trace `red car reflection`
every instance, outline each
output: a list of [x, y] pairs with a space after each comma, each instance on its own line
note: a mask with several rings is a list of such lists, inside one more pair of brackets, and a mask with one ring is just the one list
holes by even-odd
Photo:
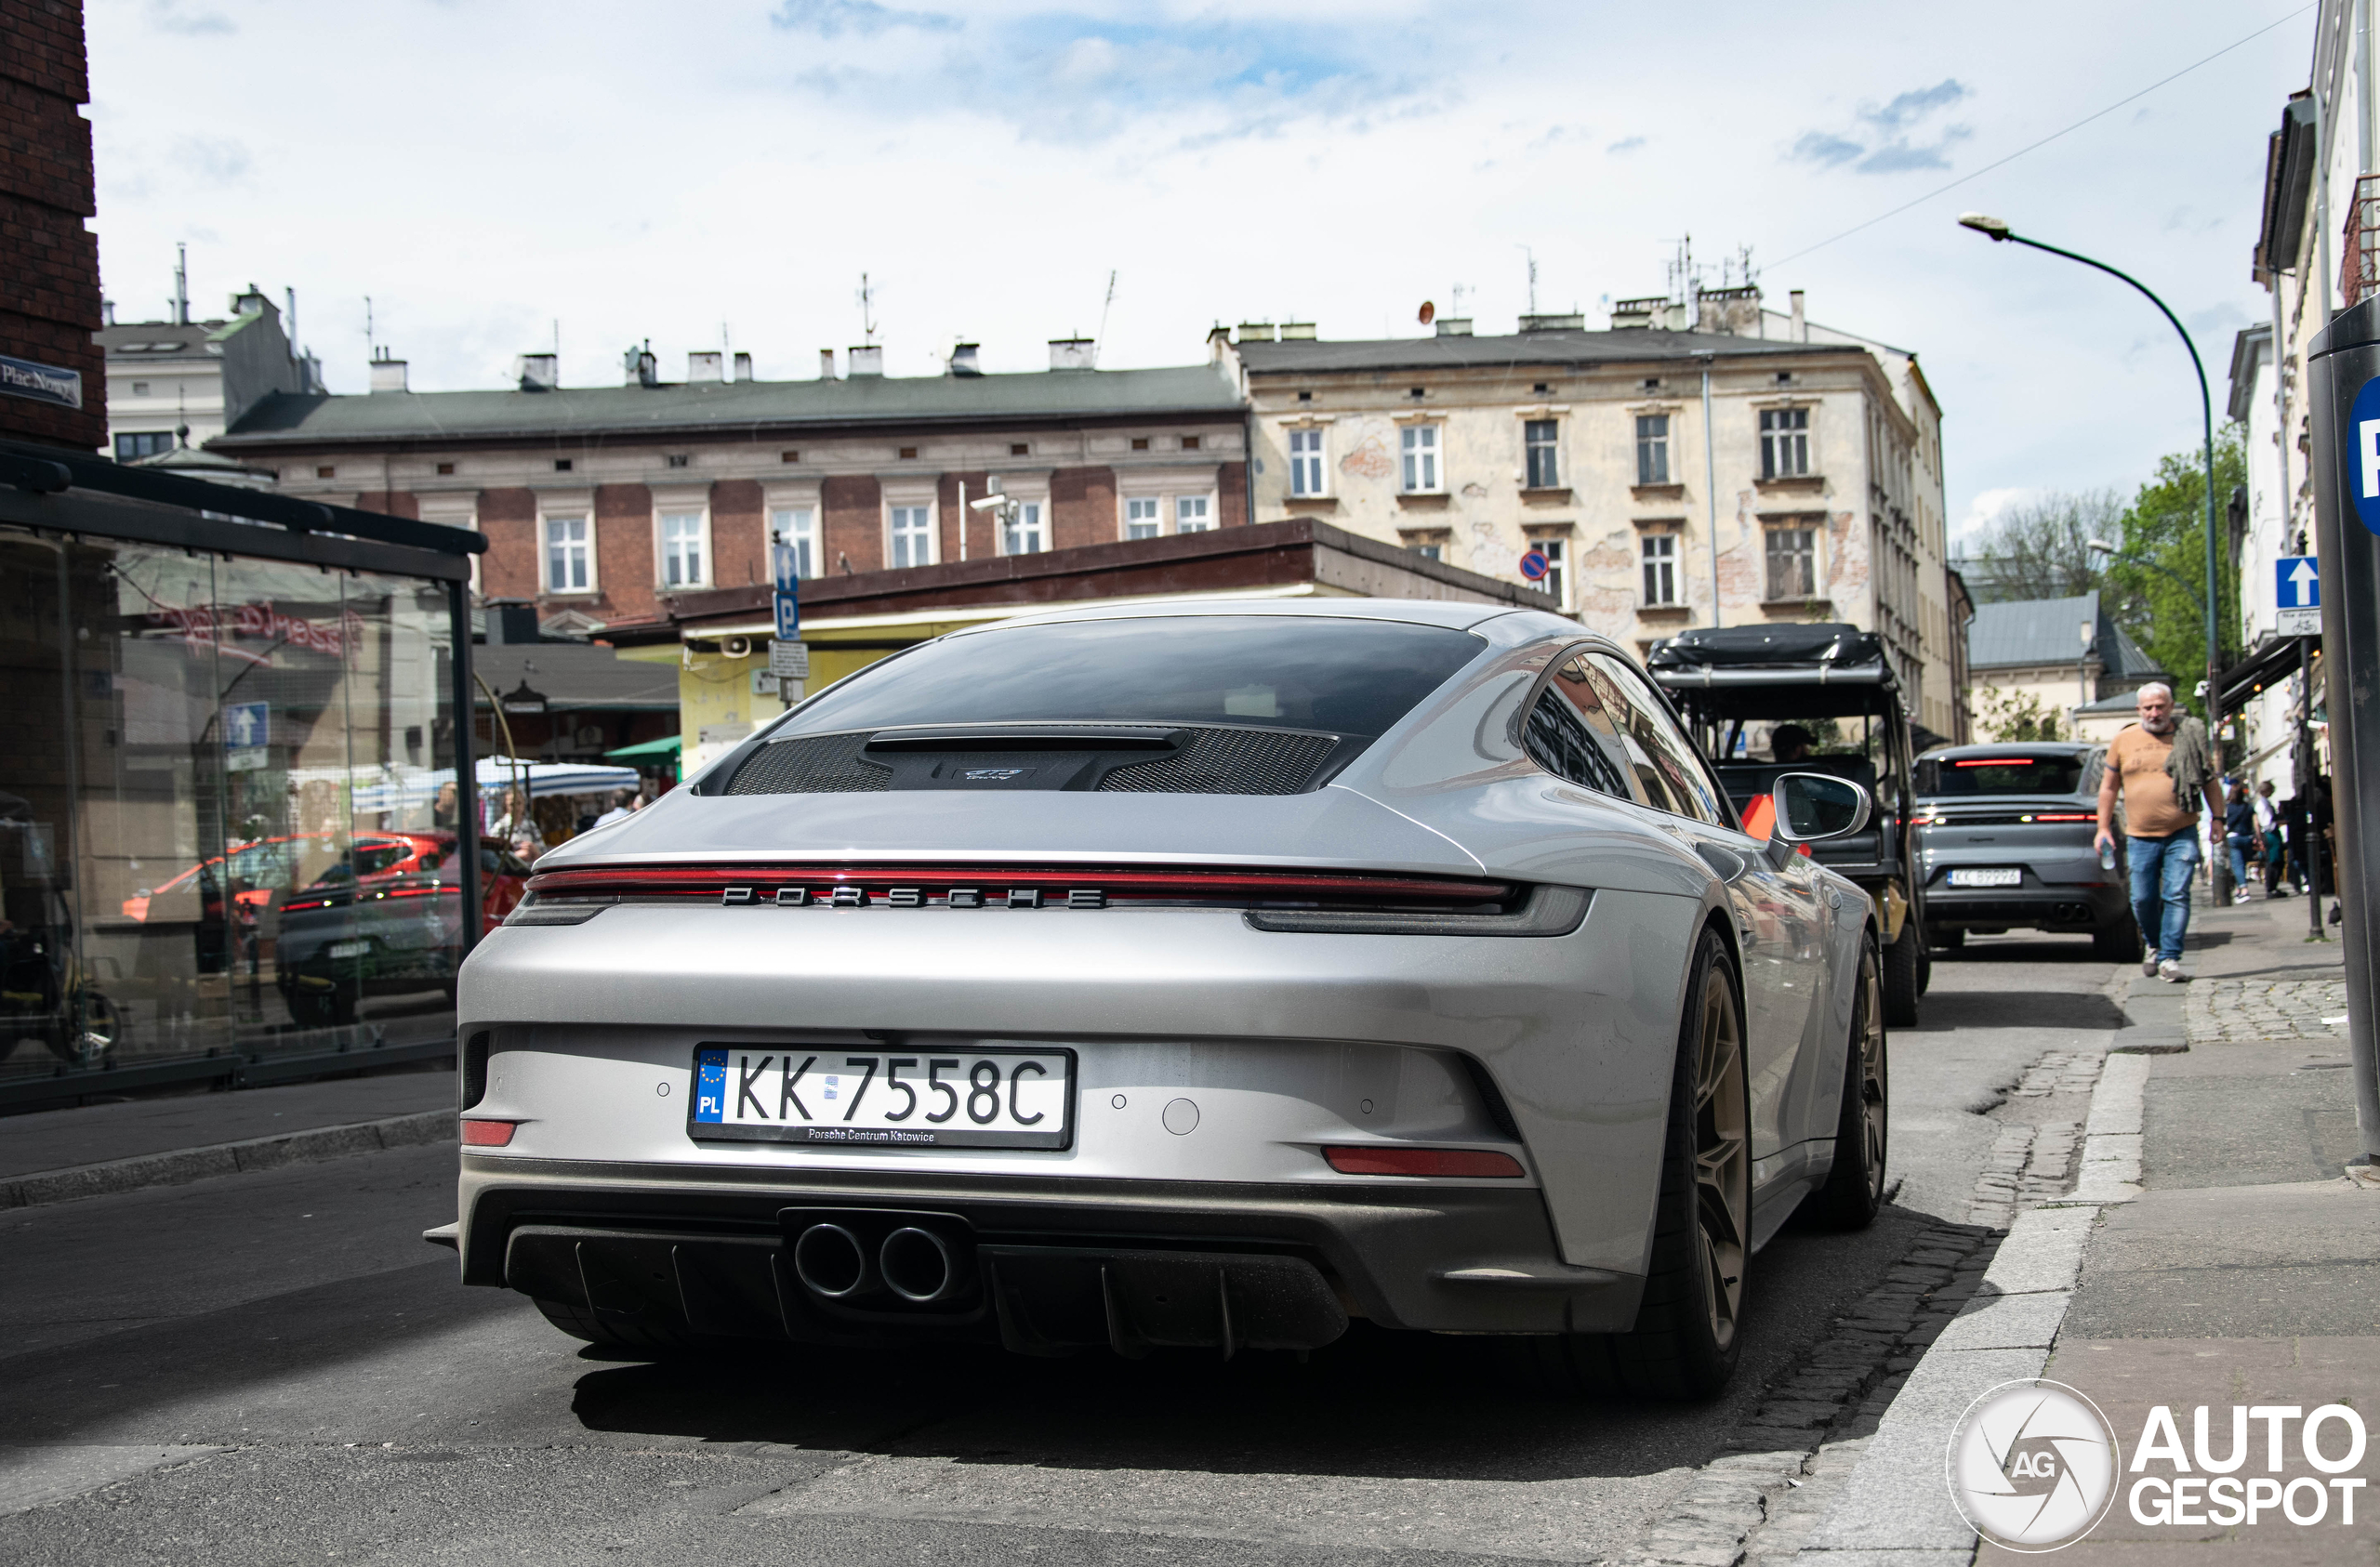
[[[368, 831], [355, 834], [345, 854], [337, 853], [337, 840], [330, 835], [290, 835], [255, 840], [190, 869], [154, 889], [144, 889], [121, 903], [125, 917], [145, 923], [159, 902], [178, 895], [194, 899], [192, 913], [204, 920], [223, 918], [223, 884], [228, 868], [232, 901], [250, 924], [282, 893], [298, 886], [307, 862], [333, 856], [328, 867], [304, 879], [310, 886], [364, 885], [430, 876], [439, 871], [454, 853], [456, 837], [452, 832], [433, 831]], [[522, 898], [530, 868], [497, 839], [482, 839], [483, 928], [493, 930]], [[300, 892], [291, 898], [290, 907], [304, 900]]]

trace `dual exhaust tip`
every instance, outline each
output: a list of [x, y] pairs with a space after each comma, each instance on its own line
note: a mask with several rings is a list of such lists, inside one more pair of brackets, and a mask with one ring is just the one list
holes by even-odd
[[803, 1286], [825, 1300], [852, 1301], [886, 1290], [909, 1304], [920, 1306], [946, 1303], [963, 1293], [970, 1280], [972, 1265], [950, 1241], [930, 1230], [910, 1225], [893, 1229], [872, 1250], [855, 1231], [837, 1222], [818, 1222], [804, 1228], [792, 1247], [793, 1269]]

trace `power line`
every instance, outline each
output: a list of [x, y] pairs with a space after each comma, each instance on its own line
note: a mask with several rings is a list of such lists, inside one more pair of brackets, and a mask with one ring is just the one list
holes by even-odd
[[1812, 245], [1766, 265], [1771, 270], [1811, 254], [1909, 210], [2064, 137], [2157, 90], [2317, 7], [2309, 3], [2186, 67], [2038, 140], [1908, 202]]

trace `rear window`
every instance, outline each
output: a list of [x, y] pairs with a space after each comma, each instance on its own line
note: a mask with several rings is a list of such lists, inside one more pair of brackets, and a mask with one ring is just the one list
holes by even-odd
[[1370, 739], [1383, 732], [1482, 651], [1485, 642], [1464, 631], [1407, 624], [1318, 617], [1216, 615], [1157, 617], [1029, 625], [953, 637], [873, 666], [822, 692], [775, 736], [938, 723], [1025, 722], [1174, 722], [1307, 730]]
[[2087, 758], [2080, 754], [1990, 757], [1946, 757], [1921, 760], [1915, 785], [1920, 796], [1935, 797], [1986, 797], [1999, 796], [2066, 796], [2079, 793]]

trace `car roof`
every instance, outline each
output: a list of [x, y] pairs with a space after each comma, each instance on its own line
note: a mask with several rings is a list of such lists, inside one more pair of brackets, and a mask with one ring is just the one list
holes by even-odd
[[2031, 743], [2016, 742], [2000, 742], [1940, 747], [1925, 752], [1921, 760], [1946, 757], [2021, 757], [2037, 754], [2079, 756], [2101, 748], [2096, 742], [2043, 741]]
[[1060, 609], [1016, 616], [951, 635], [967, 636], [1039, 625], [1084, 621], [1170, 617], [1207, 618], [1253, 615], [1400, 622], [1471, 631], [1488, 621], [1511, 615], [1535, 612], [1505, 604], [1350, 597], [1323, 599], [1229, 598]]

